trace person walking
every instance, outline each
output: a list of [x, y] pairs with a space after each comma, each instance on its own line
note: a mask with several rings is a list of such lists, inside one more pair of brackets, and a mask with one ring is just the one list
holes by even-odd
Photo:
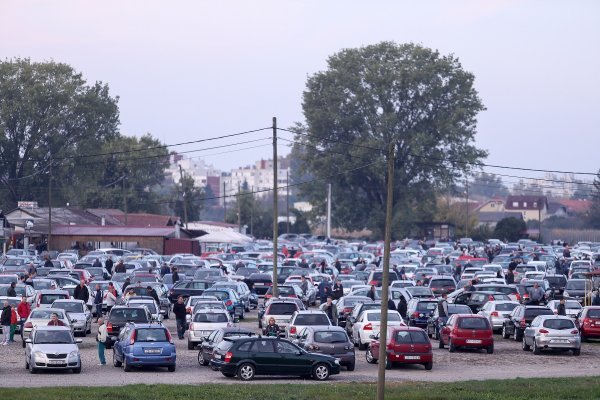
[[20, 318], [20, 332], [22, 340], [22, 341], [26, 340], [24, 338], [24, 331], [23, 333], [24, 324], [31, 312], [31, 307], [29, 303], [27, 301], [27, 297], [23, 296], [20, 303], [18, 304], [17, 309], [18, 314]]
[[160, 305], [160, 300], [156, 291], [151, 286], [147, 286], [146, 290], [147, 294], [145, 295], [152, 297], [155, 301], [157, 305]]
[[323, 306], [322, 309], [326, 314], [330, 320], [333, 326], [338, 326], [338, 313], [337, 309], [335, 305], [332, 301], [333, 300], [332, 296], [328, 296], [326, 302]]
[[397, 309], [403, 319], [407, 318], [406, 317], [407, 309], [407, 302], [403, 294], [402, 296], [401, 294], [399, 303]]
[[85, 284], [85, 280], [81, 279], [79, 285], [75, 287], [74, 291], [74, 295], [73, 297], [78, 300], [82, 300], [86, 305], [89, 299], [89, 292]]
[[324, 279], [319, 283], [318, 288], [318, 292], [320, 303], [320, 304], [324, 304], [326, 302], [327, 296], [330, 292], [330, 282]]
[[3, 304], [4, 306], [0, 315], [0, 325], [2, 326], [3, 338], [2, 345], [8, 345], [10, 338], [11, 316], [11, 308], [8, 301], [6, 299]]
[[9, 342], [13, 343], [15, 342], [14, 337], [16, 330], [17, 325], [19, 318], [15, 304], [11, 304], [11, 318], [10, 337]]
[[182, 296], [178, 296], [177, 301], [173, 307], [173, 312], [176, 318], [176, 326], [178, 338], [182, 341], [184, 338], [184, 334], [186, 330], [186, 316], [187, 314], [185, 305], [184, 300]]
[[93, 264], [93, 267], [96, 268], [102, 268], [102, 264], [99, 259], [100, 258], [96, 258]]
[[333, 287], [333, 296], [335, 300], [339, 300], [342, 296], [343, 298], [343, 285], [340, 279], [337, 279]]
[[115, 272], [118, 273], [126, 273], [126, 267], [123, 261], [124, 260], [119, 260], [119, 261], [115, 268]]
[[112, 271], [113, 267], [114, 264], [112, 260], [112, 256], [109, 256], [105, 263], [105, 267], [109, 275], [112, 275]]
[[7, 297], [17, 297], [16, 288], [16, 282], [11, 282], [10, 286], [7, 291]]
[[107, 313], [109, 313], [112, 308], [116, 303], [117, 299], [117, 295], [116, 290], [113, 285], [112, 282], [109, 282], [108, 290], [105, 293], [103, 297], [103, 303], [107, 305], [106, 306]]
[[97, 336], [96, 338], [97, 344], [99, 363], [98, 365], [106, 365], [105, 352], [105, 345], [107, 338], [107, 329], [103, 319], [99, 317], [98, 322], [99, 326]]
[[173, 266], [172, 269], [172, 284], [175, 285], [180, 279], [179, 275], [175, 266]]
[[99, 284], [96, 284], [95, 289], [94, 304], [97, 318], [96, 323], [100, 319], [102, 315], [103, 293]]
[[375, 301], [376, 297], [376, 289], [375, 285], [371, 285], [371, 287], [368, 293], [367, 294], [367, 298], [368, 296], [371, 300]]
[[566, 316], [566, 313], [565, 298], [561, 299], [558, 306], [557, 307], [557, 315]]

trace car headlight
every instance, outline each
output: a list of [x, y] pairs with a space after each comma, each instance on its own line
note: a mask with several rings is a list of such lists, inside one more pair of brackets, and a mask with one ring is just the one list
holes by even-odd
[[565, 290], [564, 292], [563, 290], [563, 297], [569, 297], [569, 293]]
[[334, 363], [339, 365], [340, 363], [340, 359], [336, 358], [334, 362], [336, 362]]
[[46, 359], [46, 357], [45, 353], [38, 351], [37, 351], [33, 353], [34, 357], [34, 358], [39, 359]]
[[76, 351], [71, 351], [73, 352], [69, 353], [68, 357], [69, 361], [73, 360], [77, 361], [78, 357], [78, 352]]

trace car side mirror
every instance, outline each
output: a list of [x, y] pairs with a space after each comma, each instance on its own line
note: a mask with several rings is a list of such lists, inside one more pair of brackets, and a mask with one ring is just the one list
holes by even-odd
[[79, 344], [83, 342], [83, 340], [79, 338], [77, 339], [75, 339], [75, 343]]

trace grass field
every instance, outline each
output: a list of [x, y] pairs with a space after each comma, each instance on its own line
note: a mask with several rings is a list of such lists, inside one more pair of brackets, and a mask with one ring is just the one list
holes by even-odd
[[[2, 398], [13, 400], [28, 399], [73, 400], [78, 399], [94, 400], [119, 399], [132, 400], [227, 399], [242, 400], [246, 399], [277, 400], [362, 400], [375, 398], [376, 388], [374, 384], [352, 383], [326, 383], [322, 384], [210, 384], [193, 386], [175, 385], [134, 385], [108, 388], [96, 387], [41, 388], [37, 389], [17, 388], [2, 388]], [[490, 399], [600, 399], [600, 376], [579, 378], [529, 379], [472, 381], [458, 383], [406, 383], [388, 385], [386, 399], [475, 399], [479, 400]]]

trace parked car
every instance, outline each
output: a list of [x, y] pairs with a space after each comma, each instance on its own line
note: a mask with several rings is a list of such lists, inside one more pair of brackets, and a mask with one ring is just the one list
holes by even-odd
[[[381, 310], [367, 310], [360, 314], [353, 326], [352, 339], [355, 345], [358, 346], [359, 350], [366, 350], [369, 343], [373, 340], [373, 336], [379, 332], [381, 320]], [[388, 327], [404, 325], [404, 321], [398, 312], [389, 310], [388, 315]]]
[[170, 332], [162, 323], [137, 323], [127, 322], [117, 337], [112, 336], [110, 340], [114, 342], [113, 355], [113, 364], [116, 368], [122, 366], [125, 372], [131, 371], [133, 367], [166, 367], [170, 372], [174, 372], [176, 368], [176, 347], [173, 342]]
[[[268, 273], [255, 272], [251, 274], [247, 279], [253, 288], [256, 294], [260, 297], [265, 295], [269, 289], [273, 284], [272, 275]], [[285, 279], [280, 282], [283, 283]]]
[[360, 303], [356, 303], [352, 308], [350, 313], [346, 319], [345, 324], [345, 329], [349, 337], [352, 335], [352, 327], [358, 317], [363, 311], [370, 310], [381, 310], [381, 301], [374, 302], [369, 299], [369, 302]]
[[[77, 343], [81, 343], [81, 339], [74, 339], [71, 330], [68, 326], [37, 326], [31, 330], [30, 337], [26, 339], [24, 343], [25, 351], [25, 368], [29, 369], [30, 373], [34, 374], [41, 370], [71, 370], [78, 375], [81, 371], [81, 359]], [[41, 313], [47, 310], [40, 310]]]
[[433, 313], [428, 319], [427, 323], [426, 332], [430, 338], [432, 337], [439, 341], [439, 333], [444, 326], [445, 326], [448, 319], [451, 315], [458, 314], [472, 314], [472, 310], [468, 306], [464, 305], [454, 304], [448, 304], [447, 311], [447, 315], [442, 314], [441, 316], [439, 308], [437, 306]]
[[592, 287], [591, 281], [584, 279], [571, 279], [568, 280], [563, 293], [563, 298], [573, 299], [583, 303], [587, 297], [588, 304], [590, 303]]
[[505, 321], [502, 328], [502, 335], [504, 339], [508, 339], [511, 335], [517, 341], [521, 342], [524, 331], [538, 315], [554, 315], [553, 311], [548, 308], [549, 307], [543, 306], [520, 305], [515, 307], [509, 316]]
[[142, 306], [147, 308], [150, 314], [153, 321], [162, 321], [162, 316], [160, 312], [159, 307], [155, 300], [151, 297], [147, 296], [132, 296], [125, 301], [124, 305], [131, 306]]
[[414, 326], [418, 327], [422, 329], [426, 329], [427, 325], [427, 321], [437, 308], [438, 306], [438, 301], [433, 299], [427, 299], [413, 298], [408, 302], [407, 307], [407, 326]]
[[581, 338], [573, 320], [569, 317], [565, 316], [551, 315], [540, 315], [533, 320], [530, 326], [526, 328], [523, 335], [522, 347], [525, 352], [531, 348], [534, 354], [540, 354], [542, 350], [549, 349], [571, 350], [575, 356], [579, 356], [581, 348]]
[[440, 297], [444, 294], [448, 294], [456, 290], [456, 283], [452, 276], [433, 275], [430, 279], [428, 286], [432, 291], [434, 295]]
[[446, 325], [441, 331], [440, 336], [439, 347], [444, 348], [447, 344], [450, 352], [454, 352], [459, 348], [485, 348], [488, 354], [492, 354], [494, 350], [494, 344], [492, 327], [489, 321], [486, 317], [479, 315], [454, 314], [448, 320]]
[[253, 379], [256, 375], [287, 375], [310, 376], [317, 380], [327, 380], [331, 375], [340, 373], [340, 363], [336, 358], [326, 355], [307, 352], [296, 345], [284, 339], [278, 338], [256, 337], [258, 338], [225, 338], [216, 348], [211, 363], [212, 368], [220, 371], [225, 377], [233, 377], [237, 375], [240, 380], [248, 381]]
[[239, 337], [251, 337], [256, 336], [255, 332], [249, 329], [238, 327], [226, 327], [214, 330], [204, 341], [202, 341], [200, 350], [198, 354], [198, 361], [200, 365], [205, 366], [209, 365], [210, 361], [212, 358], [214, 349], [224, 338]]
[[348, 336], [343, 328], [336, 326], [307, 326], [301, 329], [293, 342], [307, 351], [317, 353], [329, 355], [339, 359], [340, 365], [346, 366], [348, 371], [354, 371], [355, 367], [355, 348]]
[[[24, 340], [28, 339], [30, 335], [34, 328], [39, 327], [47, 326], [49, 321], [51, 320], [52, 314], [56, 313], [59, 320], [63, 322], [65, 326], [71, 329], [70, 322], [64, 310], [56, 308], [38, 308], [32, 310], [29, 316], [25, 322], [23, 328], [23, 336], [22, 334]], [[22, 342], [22, 347], [25, 348], [25, 342]]]
[[489, 319], [491, 325], [493, 330], [501, 330], [506, 320], [510, 315], [510, 313], [520, 304], [516, 301], [498, 300], [494, 300], [492, 301], [488, 301], [481, 309], [477, 314], [482, 315]]
[[[579, 302], [575, 300], [565, 300], [565, 306], [566, 316], [570, 317], [574, 319], [577, 317], [583, 308]], [[557, 308], [561, 300], [550, 300], [546, 306], [552, 310], [557, 315]]]
[[590, 338], [600, 338], [600, 306], [586, 306], [580, 312], [576, 319], [576, 324], [580, 332], [581, 337], [582, 341], [586, 341]]
[[[426, 334], [422, 329], [414, 327], [394, 327], [388, 331], [386, 343], [386, 358], [385, 362], [386, 369], [391, 369], [394, 364], [422, 364], [426, 370], [431, 370], [433, 366], [433, 359], [432, 346], [430, 341]], [[365, 354], [366, 361], [373, 364], [378, 362], [380, 343], [378, 333], [370, 344]]]
[[294, 339], [298, 333], [302, 329], [307, 326], [328, 326], [332, 325], [332, 323], [325, 312], [317, 310], [300, 310], [295, 312], [290, 321], [290, 324], [286, 328], [286, 334], [288, 339]]
[[183, 281], [183, 280], [176, 283], [169, 291], [168, 297], [171, 303], [175, 303], [180, 295], [184, 298], [184, 300], [191, 296], [198, 296], [202, 295], [205, 290], [212, 286], [214, 282], [206, 280], [189, 280]]
[[238, 317], [241, 319], [245, 319], [245, 306], [243, 302], [238, 295], [237, 292], [231, 289], [223, 287], [213, 288], [206, 289], [203, 294], [209, 296], [214, 296], [223, 301], [228, 311], [232, 317]]
[[81, 300], [69, 299], [70, 300], [63, 299], [59, 299], [52, 302], [51, 308], [58, 309], [63, 309], [66, 313], [71, 325], [74, 334], [80, 333], [83, 337], [87, 334], [91, 333], [92, 323], [92, 315], [85, 303]]
[[268, 324], [269, 319], [273, 317], [276, 323], [282, 331], [281, 334], [285, 334], [285, 331], [290, 322], [292, 317], [297, 311], [301, 309], [297, 302], [292, 299], [272, 299], [264, 306], [264, 313], [259, 318], [259, 328], [261, 328], [263, 334], [267, 334], [265, 328]]
[[200, 310], [193, 315], [189, 327], [187, 345], [188, 350], [192, 350], [205, 339], [215, 330], [221, 328], [228, 328], [233, 326], [233, 320], [227, 310], [211, 309], [206, 310]]
[[107, 349], [111, 349], [114, 343], [113, 338], [119, 336], [122, 329], [126, 324], [130, 322], [144, 324], [150, 323], [152, 321], [152, 317], [147, 308], [138, 306], [133, 307], [131, 306], [113, 306], [105, 320], [107, 331], [107, 338], [105, 345]]
[[238, 296], [241, 302], [243, 303], [245, 311], [249, 312], [251, 304], [251, 294], [250, 290], [247, 285], [243, 282], [230, 281], [228, 282], [217, 282], [210, 288], [228, 288], [234, 290]]
[[358, 304], [373, 303], [373, 300], [365, 296], [349, 295], [341, 298], [335, 302], [338, 313], [338, 326], [345, 326], [348, 317], [352, 311], [354, 307]]
[[164, 284], [157, 282], [148, 282], [141, 284], [132, 284], [126, 287], [128, 292], [132, 288], [137, 296], [149, 296], [149, 293], [147, 292], [147, 288], [150, 287], [155, 291], [158, 297], [158, 305], [160, 309], [160, 313], [164, 316], [165, 319], [169, 319], [171, 311], [171, 303], [169, 297], [169, 292]]

